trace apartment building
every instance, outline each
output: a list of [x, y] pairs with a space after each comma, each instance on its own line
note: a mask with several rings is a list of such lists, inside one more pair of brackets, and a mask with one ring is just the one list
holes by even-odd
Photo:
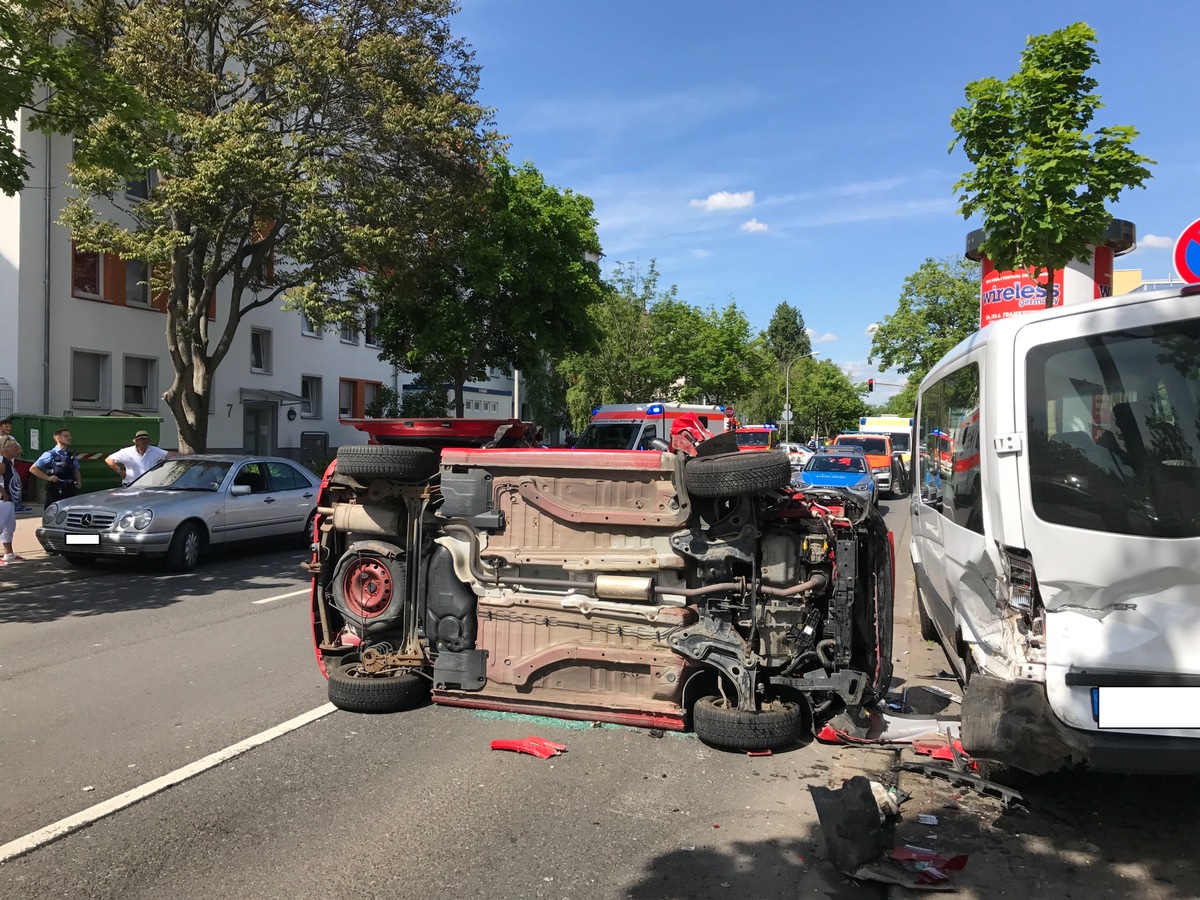
[[[26, 188], [15, 197], [0, 198], [0, 414], [15, 412], [58, 416], [102, 415], [112, 410], [163, 417], [160, 444], [169, 449], [178, 445], [177, 425], [161, 397], [174, 375], [167, 351], [165, 306], [149, 292], [145, 265], [79, 250], [57, 220], [68, 194], [67, 167], [72, 151], [71, 137], [42, 135], [29, 129], [23, 113], [16, 125], [17, 141], [32, 163]], [[211, 451], [269, 453], [300, 458], [301, 446], [323, 441], [331, 454], [340, 443], [363, 443], [367, 436], [338, 420], [362, 415], [383, 386], [402, 392], [413, 378], [379, 359], [371, 321], [364, 330], [317, 331], [302, 315], [273, 306], [254, 311], [242, 320], [230, 353], [214, 374], [208, 445]], [[491, 380], [467, 386], [467, 416], [502, 418], [513, 416], [513, 379], [495, 371]], [[212, 333], [223, 328], [227, 313], [218, 290]], [[126, 202], [135, 203], [145, 184], [130, 184]]]

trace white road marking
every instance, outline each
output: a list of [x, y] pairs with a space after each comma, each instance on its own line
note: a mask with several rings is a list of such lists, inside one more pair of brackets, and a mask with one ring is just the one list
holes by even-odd
[[272, 602], [278, 600], [304, 595], [310, 594], [312, 588], [306, 588], [288, 593], [258, 600], [252, 601], [253, 604], [263, 604]]
[[108, 816], [220, 765], [256, 747], [320, 719], [335, 711], [336, 707], [327, 703], [158, 778], [31, 833], [0, 846], [0, 863], [14, 859], [90, 825]]

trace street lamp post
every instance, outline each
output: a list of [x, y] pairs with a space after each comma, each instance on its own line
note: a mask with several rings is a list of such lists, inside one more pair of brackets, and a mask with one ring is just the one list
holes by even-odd
[[785, 405], [784, 409], [787, 415], [784, 417], [785, 431], [785, 442], [790, 442], [790, 422], [792, 418], [792, 411], [790, 401], [790, 368], [797, 361], [801, 359], [817, 357], [818, 352], [810, 352], [810, 353], [798, 356], [789, 361], [785, 369]]

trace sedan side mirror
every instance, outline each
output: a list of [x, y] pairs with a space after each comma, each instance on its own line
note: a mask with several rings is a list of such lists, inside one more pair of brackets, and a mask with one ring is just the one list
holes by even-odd
[[237, 496], [251, 494], [252, 490], [251, 485], [240, 484], [235, 484], [230, 487], [229, 494]]

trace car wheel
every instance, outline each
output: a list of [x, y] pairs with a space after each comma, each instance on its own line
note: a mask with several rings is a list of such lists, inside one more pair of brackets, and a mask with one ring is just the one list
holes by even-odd
[[429, 681], [419, 675], [409, 672], [387, 675], [372, 675], [364, 673], [356, 660], [351, 660], [346, 664], [328, 669], [328, 697], [333, 706], [346, 711], [364, 713], [385, 713], [403, 711], [414, 707], [425, 701], [429, 694]]
[[203, 538], [200, 526], [193, 522], [186, 522], [177, 529], [170, 543], [167, 554], [167, 564], [170, 569], [177, 572], [187, 572], [195, 568], [199, 561], [203, 545]]
[[362, 445], [352, 444], [339, 447], [337, 455], [337, 473], [343, 475], [391, 478], [408, 482], [424, 481], [436, 473], [439, 466], [439, 455], [432, 449], [424, 447], [381, 445]]
[[731, 453], [690, 459], [684, 467], [684, 478], [688, 493], [700, 497], [722, 497], [773, 490], [786, 486], [791, 481], [791, 466], [786, 455], [779, 451], [753, 452], [736, 451]]
[[927, 641], [936, 641], [940, 640], [939, 636], [930, 616], [926, 611], [919, 586], [914, 586], [914, 598], [918, 613], [920, 628], [920, 632], [923, 639]]
[[315, 522], [317, 514], [315, 509], [309, 514], [300, 538], [300, 546], [306, 548], [310, 546], [314, 539], [313, 535]]
[[756, 712], [729, 708], [721, 697], [707, 696], [697, 702], [692, 712], [693, 729], [701, 741], [715, 748], [739, 751], [775, 750], [789, 746], [798, 740], [801, 711], [799, 703], [792, 701], [773, 701]]

